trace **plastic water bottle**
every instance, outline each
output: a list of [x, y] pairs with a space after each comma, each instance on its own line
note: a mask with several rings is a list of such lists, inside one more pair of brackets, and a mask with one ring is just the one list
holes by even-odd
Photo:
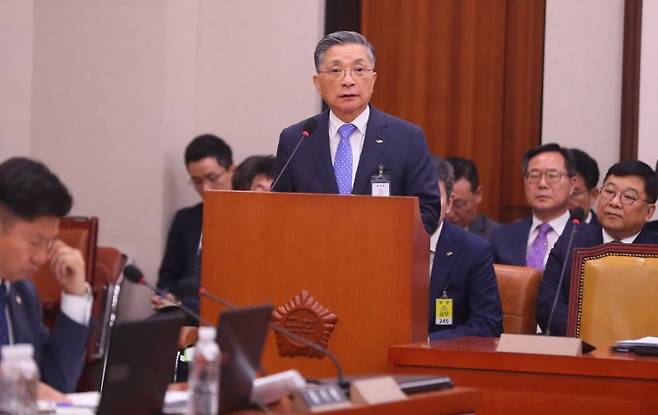
[[218, 413], [219, 401], [220, 363], [221, 354], [218, 346], [215, 340], [217, 330], [213, 327], [199, 327], [198, 336], [199, 338], [195, 348], [191, 366], [189, 371], [188, 384], [189, 395], [188, 410], [188, 415], [214, 415]]
[[3, 346], [1, 350], [2, 359], [0, 363], [0, 414], [33, 414], [37, 412], [36, 405], [36, 395], [39, 378], [39, 370], [33, 358], [34, 351], [32, 344], [17, 344], [15, 345]]

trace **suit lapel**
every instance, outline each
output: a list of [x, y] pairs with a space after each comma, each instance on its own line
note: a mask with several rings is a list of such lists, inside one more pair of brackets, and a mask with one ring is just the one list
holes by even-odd
[[[360, 157], [353, 187], [353, 194], [371, 194], [370, 181], [371, 175], [376, 174], [378, 164], [383, 163], [383, 154], [387, 144], [387, 139], [382, 136], [382, 130], [388, 125], [384, 120], [381, 112], [371, 105], [369, 119], [367, 125], [363, 148]], [[384, 165], [384, 175], [388, 166]]]
[[8, 297], [8, 305], [11, 323], [13, 338], [14, 343], [33, 343], [34, 339], [30, 335], [30, 322], [28, 321], [23, 298], [17, 291], [15, 284], [12, 284]]
[[645, 229], [642, 229], [641, 231], [633, 242], [633, 243], [646, 244], [654, 244], [658, 243], [658, 241], [655, 237], [655, 233], [652, 232]]
[[332, 193], [337, 194], [338, 190], [331, 158], [328, 130], [329, 111], [328, 110], [320, 114], [317, 128], [306, 140], [309, 151], [311, 154], [309, 160], [316, 160], [315, 167], [319, 177], [323, 190], [327, 193]]
[[511, 247], [515, 252], [516, 257], [519, 264], [526, 264], [526, 258], [529, 234], [530, 234], [530, 229], [532, 225], [532, 216], [523, 219], [519, 225], [520, 232], [510, 234], [514, 239], [511, 243]]

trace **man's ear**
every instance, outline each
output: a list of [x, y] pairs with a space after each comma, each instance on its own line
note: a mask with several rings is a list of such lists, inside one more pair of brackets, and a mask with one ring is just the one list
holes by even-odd
[[482, 194], [483, 192], [482, 185], [478, 185], [474, 193], [475, 197], [476, 204], [480, 204], [482, 200]]

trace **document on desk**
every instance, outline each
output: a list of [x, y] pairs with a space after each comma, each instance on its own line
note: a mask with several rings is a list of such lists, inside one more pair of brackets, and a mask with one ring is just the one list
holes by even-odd
[[644, 337], [639, 339], [633, 340], [625, 340], [616, 342], [611, 348], [611, 350], [619, 352], [633, 352], [639, 354], [658, 355], [658, 337]]
[[[38, 404], [39, 413], [46, 413], [62, 415], [94, 415], [100, 400], [100, 393], [97, 391], [88, 392], [72, 393], [66, 395], [70, 403], [61, 404], [45, 401], [39, 401]], [[163, 407], [163, 412], [171, 414], [184, 412], [188, 399], [188, 391], [167, 391], [165, 395]]]

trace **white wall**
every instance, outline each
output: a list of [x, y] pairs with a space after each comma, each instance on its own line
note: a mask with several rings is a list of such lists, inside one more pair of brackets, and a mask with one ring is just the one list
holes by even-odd
[[19, 155], [27, 156], [30, 152], [31, 110], [31, 94], [33, 23], [33, 1], [19, 0], [0, 0], [0, 160]]
[[598, 163], [602, 175], [613, 164], [619, 160], [619, 141], [623, 40], [623, 22], [624, 0], [546, 0], [546, 21], [542, 131], [542, 142], [555, 142], [568, 147], [577, 147], [589, 153]]
[[[224, 137], [234, 150], [236, 162], [253, 153], [274, 153], [280, 129], [319, 111], [321, 103], [312, 86], [312, 51], [323, 30], [324, 1], [290, 0], [271, 2], [260, 0], [57, 0], [0, 0], [0, 52], [4, 63], [0, 67], [0, 129], [2, 159], [13, 154], [27, 154], [44, 161], [67, 183], [75, 197], [74, 214], [98, 215], [100, 219], [99, 244], [116, 246], [134, 258], [151, 280], [155, 280], [169, 223], [176, 209], [197, 202], [199, 198], [188, 185], [183, 162], [183, 149], [194, 136], [208, 131]], [[136, 317], [149, 312], [145, 290], [129, 290], [129, 313]]]

